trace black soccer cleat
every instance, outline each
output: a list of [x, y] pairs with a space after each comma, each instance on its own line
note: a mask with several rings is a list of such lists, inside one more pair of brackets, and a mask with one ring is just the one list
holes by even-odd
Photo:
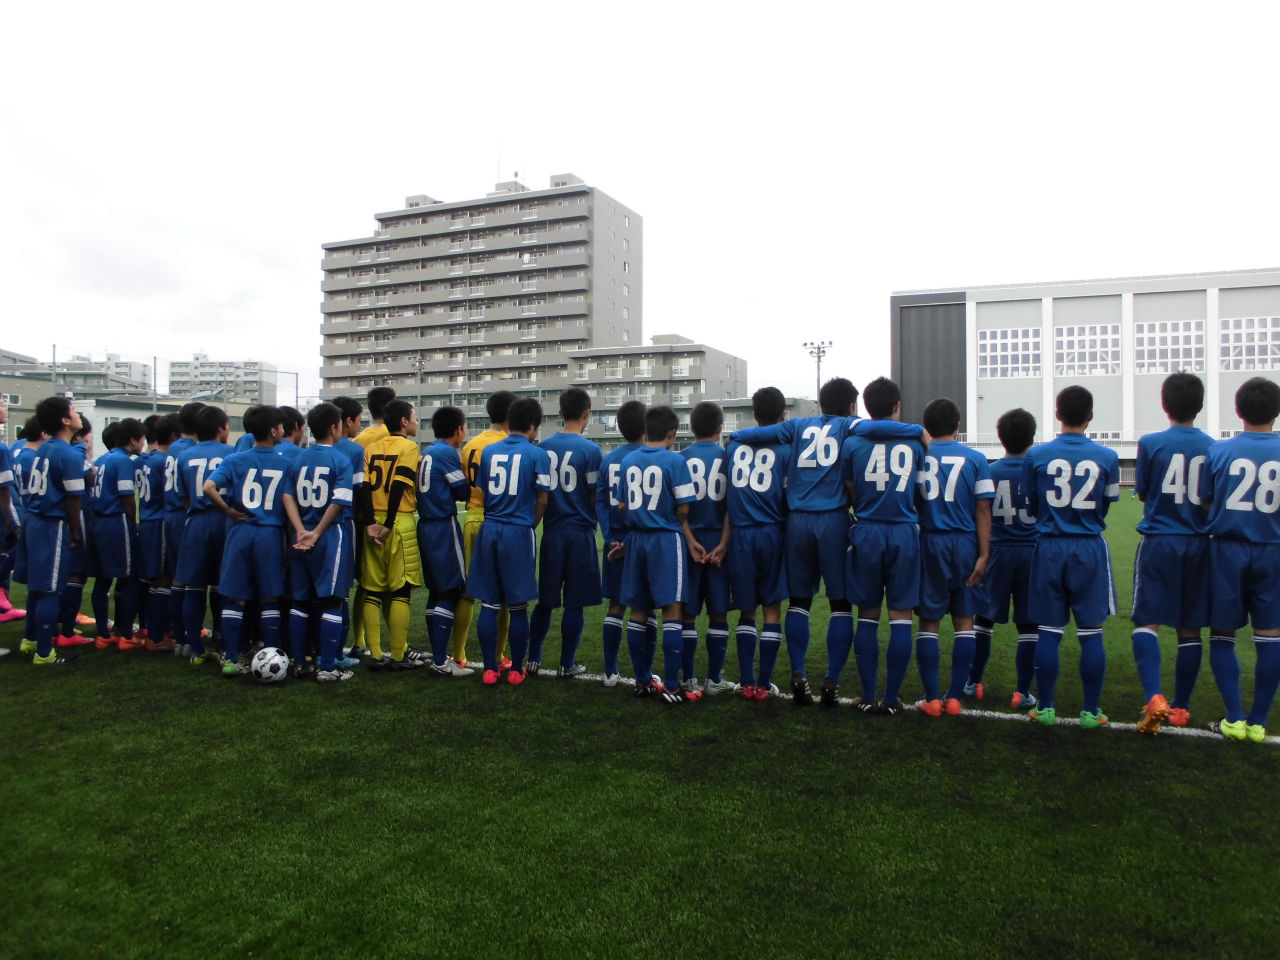
[[823, 679], [820, 691], [820, 702], [823, 707], [834, 707], [838, 706], [838, 685], [832, 677], [828, 676]]
[[808, 681], [807, 676], [800, 671], [792, 672], [791, 683], [793, 702], [796, 706], [803, 706], [812, 705], [814, 701]]
[[903, 713], [904, 709], [904, 705], [899, 698], [894, 700], [884, 700], [880, 701], [876, 712], [882, 715], [891, 716], [897, 716]]

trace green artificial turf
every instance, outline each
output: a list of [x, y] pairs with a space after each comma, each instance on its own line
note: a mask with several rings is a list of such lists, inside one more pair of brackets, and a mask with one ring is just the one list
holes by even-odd
[[[360, 671], [351, 683], [257, 685], [158, 654], [90, 651], [65, 668], [36, 669], [15, 653], [0, 660], [4, 841], [0, 865], [0, 957], [652, 956], [661, 953], [755, 957], [916, 956], [1033, 957], [1269, 956], [1280, 928], [1269, 900], [1278, 877], [1280, 752], [1275, 746], [961, 717], [867, 717], [850, 710], [797, 709], [783, 699], [751, 705], [725, 695], [672, 709], [590, 682], [532, 678], [521, 687]], [[1133, 720], [1142, 704], [1123, 616], [1108, 623], [1109, 672], [1102, 705], [1114, 719]], [[1137, 505], [1127, 496], [1114, 510], [1110, 538], [1123, 615], [1127, 611]], [[1012, 687], [1012, 634], [998, 632], [983, 708], [1004, 710]], [[1059, 713], [1080, 709], [1075, 644], [1065, 641]], [[1191, 710], [1197, 726], [1221, 715], [1207, 657]], [[580, 660], [600, 672], [599, 610], [589, 618]], [[810, 674], [822, 674], [826, 605], [816, 602]], [[17, 648], [20, 626], [3, 624], [0, 645]], [[1241, 643], [1248, 702], [1253, 656]], [[554, 625], [543, 659], [559, 653]], [[920, 692], [913, 670], [904, 696]], [[1172, 683], [1171, 642], [1164, 676]]]

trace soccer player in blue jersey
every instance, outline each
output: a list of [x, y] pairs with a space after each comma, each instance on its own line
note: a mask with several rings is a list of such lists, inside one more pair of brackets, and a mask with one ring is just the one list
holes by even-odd
[[184, 639], [191, 652], [191, 663], [218, 662], [218, 654], [213, 650], [206, 651], [202, 634], [206, 608], [206, 591], [212, 611], [214, 630], [220, 631], [222, 602], [218, 584], [227, 529], [225, 512], [207, 496], [205, 482], [234, 450], [226, 441], [229, 433], [228, 417], [220, 407], [204, 406], [195, 415], [197, 441], [183, 450], [177, 457], [176, 491], [186, 507], [186, 521], [183, 526], [174, 584], [183, 590], [182, 616]]
[[239, 453], [247, 451], [253, 446], [255, 441], [253, 435], [245, 424], [244, 418], [254, 412], [257, 408], [257, 405], [247, 408], [242, 417], [242, 434], [237, 439], [234, 444], [234, 452]]
[[[279, 601], [284, 593], [284, 528], [287, 518], [283, 498], [288, 486], [283, 482], [288, 465], [275, 451], [283, 434], [282, 415], [276, 408], [260, 407], [248, 420], [248, 428], [256, 440], [251, 450], [236, 454], [229, 448], [200, 485], [203, 497], [214, 511], [231, 521], [219, 550], [219, 569], [213, 584], [222, 598], [221, 633], [224, 650], [220, 670], [225, 677], [248, 672], [248, 662], [242, 662], [240, 645], [246, 604], [256, 600], [260, 606], [260, 627], [264, 646], [280, 648], [281, 620]], [[199, 443], [183, 456], [185, 462], [204, 454], [204, 443]], [[294, 659], [295, 676], [305, 676], [308, 672], [303, 656]], [[207, 408], [201, 415], [202, 426], [216, 408]], [[188, 556], [189, 542], [184, 544], [183, 564]], [[305, 627], [301, 644], [305, 650]], [[189, 520], [188, 535], [193, 528]]]
[[[790, 419], [770, 426], [735, 431], [729, 439], [748, 444], [781, 443], [791, 446], [791, 460], [788, 466], [787, 502], [790, 511], [786, 523], [785, 562], [790, 598], [785, 621], [786, 642], [792, 670], [791, 683], [795, 705], [805, 705], [813, 703], [805, 663], [809, 640], [810, 609], [821, 579], [831, 608], [827, 632], [829, 685], [824, 702], [836, 703], [838, 674], [847, 657], [853, 638], [852, 606], [846, 586], [846, 556], [848, 549], [849, 507], [841, 464], [841, 447], [857, 418], [854, 413], [859, 391], [846, 378], [832, 378], [819, 391], [820, 416]], [[920, 426], [886, 422], [874, 428], [889, 437], [920, 437], [922, 433]]]
[[[76, 625], [87, 625], [94, 621], [80, 612], [87, 575], [87, 544], [82, 540], [72, 544], [69, 549], [67, 580], [60, 598], [60, 645], [79, 644]], [[92, 483], [94, 473], [93, 458], [93, 428], [88, 418], [81, 415], [81, 427], [70, 437], [70, 446], [83, 460], [83, 477], [87, 490]]]
[[[283, 506], [295, 536], [294, 548], [289, 551], [291, 606], [289, 622], [289, 641], [296, 674], [304, 669], [308, 637], [314, 619], [318, 616], [320, 647], [314, 677], [320, 682], [341, 682], [351, 679], [353, 672], [338, 665], [345, 631], [342, 607], [354, 578], [354, 552], [350, 527], [342, 521], [353, 499], [351, 458], [335, 448], [343, 430], [341, 410], [333, 403], [320, 403], [309, 411], [307, 419], [314, 443], [285, 464]], [[228, 537], [228, 553], [236, 534]]]
[[305, 435], [306, 419], [299, 410], [290, 406], [283, 406], [278, 408], [283, 419], [284, 436], [276, 447], [276, 453], [290, 460], [298, 456], [303, 449], [300, 445]]
[[[919, 625], [916, 640], [916, 656], [925, 697], [915, 706], [928, 716], [958, 715], [975, 654], [974, 617], [977, 602], [973, 588], [983, 580], [988, 562], [994, 487], [986, 457], [955, 440], [961, 418], [958, 406], [949, 397], [932, 400], [923, 411], [922, 424], [931, 439], [918, 476], [921, 568], [921, 597], [918, 609]], [[941, 618], [950, 613], [954, 634], [950, 683], [944, 697], [939, 698], [939, 629]]]
[[418, 545], [421, 554], [424, 580], [429, 592], [426, 621], [432, 653], [428, 674], [443, 677], [471, 676], [475, 672], [448, 655], [455, 619], [455, 610], [466, 581], [462, 531], [457, 519], [457, 504], [468, 501], [471, 489], [458, 452], [467, 439], [466, 416], [460, 408], [445, 405], [434, 412], [431, 422], [435, 440], [423, 453], [419, 463], [417, 490], [418, 522]]
[[591, 399], [583, 389], [572, 386], [561, 393], [558, 406], [564, 429], [539, 443], [550, 459], [551, 484], [540, 543], [538, 600], [531, 617], [528, 673], [536, 674], [540, 668], [543, 642], [549, 630], [553, 611], [564, 604], [561, 626], [561, 649], [557, 677], [566, 678], [586, 673], [586, 668], [575, 660], [583, 629], [584, 608], [601, 604], [601, 582], [596, 543], [596, 494], [602, 456], [599, 446], [582, 435], [591, 418]]
[[[645, 404], [632, 400], [620, 405], [616, 417], [616, 425], [625, 442], [602, 457], [596, 491], [596, 515], [603, 541], [602, 552], [601, 591], [608, 604], [602, 627], [605, 686], [614, 687], [620, 682], [619, 655], [624, 634], [625, 605], [621, 599], [623, 560], [627, 532], [625, 515], [616, 498], [621, 482], [621, 463], [629, 455], [642, 447], [645, 433]], [[656, 647], [656, 622], [652, 622], [648, 642], [650, 667]]]
[[[871, 420], [857, 423], [841, 449], [842, 474], [857, 521], [849, 531], [849, 591], [858, 607], [858, 623], [853, 645], [862, 693], [852, 703], [858, 711], [896, 716], [903, 711], [900, 692], [911, 658], [912, 612], [920, 598], [920, 565], [916, 481], [925, 451], [923, 430], [917, 426], [912, 434], [900, 432], [895, 436], [884, 429], [897, 422], [901, 412], [901, 391], [895, 382], [882, 377], [869, 383], [862, 398]], [[891, 632], [887, 649], [885, 696], [877, 700], [879, 647], [878, 632], [882, 606], [888, 603]], [[823, 701], [835, 706], [840, 675], [848, 653], [848, 646], [829, 652], [829, 669], [823, 684]]]
[[1035, 673], [1035, 648], [1038, 632], [1037, 625], [1030, 621], [1028, 611], [1031, 558], [1037, 536], [1034, 516], [1023, 506], [1020, 488], [1024, 456], [1034, 441], [1037, 425], [1034, 415], [1018, 407], [1001, 415], [997, 422], [997, 434], [1007, 454], [989, 467], [996, 492], [992, 504], [990, 556], [983, 582], [975, 587], [978, 613], [975, 619], [975, 657], [963, 694], [981, 700], [983, 674], [989, 658], [994, 624], [1009, 622], [1011, 605], [1016, 632], [1015, 667], [1015, 690], [1011, 699], [1012, 709], [1032, 709], [1037, 702], [1029, 690]]
[[148, 450], [141, 460], [140, 480], [135, 473], [136, 492], [139, 508], [138, 531], [138, 574], [141, 581], [140, 588], [148, 592], [147, 610], [142, 622], [147, 631], [147, 649], [154, 651], [174, 650], [177, 643], [168, 628], [169, 617], [168, 612], [171, 582], [167, 573], [166, 555], [171, 546], [167, 543], [164, 502], [165, 465], [170, 447], [180, 434], [180, 424], [175, 414], [156, 417], [149, 429]]
[[1056, 722], [1055, 690], [1059, 667], [1059, 647], [1067, 623], [1074, 614], [1080, 646], [1080, 672], [1083, 690], [1082, 727], [1095, 730], [1109, 722], [1098, 706], [1107, 662], [1102, 636], [1104, 619], [1117, 611], [1110, 555], [1103, 533], [1110, 504], [1119, 498], [1119, 468], [1117, 454], [1084, 435], [1093, 417], [1093, 395], [1078, 384], [1063, 389], [1056, 398], [1056, 415], [1063, 428], [1057, 439], [1031, 449], [1024, 460], [1021, 488], [1023, 506], [1037, 515], [1038, 538], [1032, 554], [1030, 618], [1039, 625], [1035, 672], [1040, 704], [1029, 713], [1033, 720], [1047, 725]]
[[[13, 470], [19, 498], [22, 525], [14, 553], [14, 569], [13, 580], [28, 584], [27, 573], [26, 523], [28, 493], [27, 484], [38, 448], [47, 438], [37, 418], [33, 415], [24, 425], [21, 435], [23, 439], [16, 449], [11, 447], [13, 454]], [[35, 652], [33, 605], [29, 600], [26, 612], [26, 635], [20, 645], [20, 651], [24, 654]], [[92, 643], [89, 639], [76, 636], [76, 641], [83, 643]]]
[[[1268, 379], [1255, 376], [1240, 386], [1235, 395], [1236, 412], [1243, 422], [1243, 431], [1233, 438], [1211, 444], [1201, 476], [1200, 496], [1209, 511], [1207, 523], [1210, 541], [1211, 597], [1210, 665], [1224, 701], [1225, 717], [1210, 727], [1228, 739], [1264, 742], [1269, 711], [1280, 683], [1280, 439], [1273, 431], [1280, 412], [1280, 386]], [[1254, 698], [1249, 714], [1245, 715], [1240, 688], [1240, 667], [1235, 648], [1236, 631], [1248, 624], [1253, 628], [1256, 656]]]
[[[356, 503], [360, 502], [364, 485], [365, 447], [353, 440], [361, 431], [363, 407], [357, 400], [346, 396], [336, 398], [332, 401], [339, 409], [342, 415], [342, 435], [334, 445], [335, 449], [350, 460], [352, 467], [353, 496]], [[358, 665], [363, 646], [363, 624], [361, 618], [352, 616], [352, 602], [344, 597], [342, 607], [344, 623], [344, 643], [348, 632], [352, 637], [352, 649], [340, 659], [339, 666], [344, 670]], [[364, 537], [356, 535], [358, 529], [354, 505], [345, 509], [342, 522], [350, 528], [355, 554], [354, 568], [357, 579], [361, 568]]]
[[[13, 607], [8, 596], [11, 575], [16, 561], [16, 551], [22, 520], [19, 484], [14, 469], [13, 452], [8, 445], [0, 445], [0, 503], [0, 527], [4, 532], [0, 547], [0, 623], [25, 618], [25, 611]], [[0, 424], [7, 423], [8, 413], [4, 396], [0, 394]]]
[[73, 450], [68, 441], [81, 427], [81, 418], [66, 397], [49, 397], [36, 406], [36, 415], [47, 438], [34, 453], [26, 479], [26, 573], [31, 613], [30, 626], [35, 647], [33, 664], [50, 665], [66, 662], [52, 650], [62, 604], [60, 594], [67, 582], [68, 554], [71, 546], [82, 542], [81, 502], [85, 487], [84, 455]]
[[[740, 680], [739, 695], [746, 700], [766, 700], [777, 691], [770, 681], [782, 641], [781, 603], [788, 593], [783, 563], [786, 508], [786, 470], [792, 456], [788, 444], [749, 446], [732, 440], [727, 447], [729, 485], [725, 501], [734, 541], [727, 560], [733, 606], [739, 611], [736, 636]], [[758, 426], [770, 426], [785, 420], [786, 397], [775, 387], [766, 387], [756, 391], [752, 398], [753, 415]], [[757, 634], [756, 609], [762, 606], [764, 623]], [[759, 671], [754, 668], [758, 637]]]
[[492, 685], [499, 681], [498, 638], [498, 612], [504, 604], [509, 611], [509, 645], [512, 664], [506, 678], [513, 685], [522, 683], [529, 636], [528, 603], [537, 597], [535, 529], [546, 511], [551, 484], [549, 454], [534, 444], [542, 419], [541, 405], [530, 397], [512, 403], [507, 415], [508, 436], [484, 448], [477, 471], [476, 484], [484, 493], [485, 520], [475, 539], [465, 591], [483, 605], [477, 627], [484, 663], [483, 682]]
[[[1203, 405], [1204, 385], [1197, 375], [1178, 372], [1165, 379], [1160, 395], [1171, 426], [1166, 430], [1141, 437], [1138, 445], [1135, 493], [1144, 503], [1144, 516], [1137, 529], [1143, 535], [1135, 557], [1132, 646], [1146, 702], [1137, 726], [1140, 733], [1155, 735], [1166, 720], [1178, 727], [1189, 722], [1189, 702], [1200, 668], [1202, 656], [1201, 630], [1209, 625], [1209, 540], [1200, 503], [1200, 478], [1213, 440], [1193, 425]], [[1161, 691], [1161, 653], [1157, 636], [1160, 624], [1177, 629], [1174, 699], [1171, 706]]]
[[169, 631], [176, 637], [175, 656], [189, 657], [192, 651], [186, 641], [183, 613], [185, 587], [175, 581], [177, 566], [182, 540], [182, 533], [186, 523], [186, 504], [178, 486], [178, 459], [185, 451], [196, 443], [197, 415], [206, 405], [196, 400], [182, 406], [177, 415], [181, 434], [170, 446], [165, 459], [164, 504], [165, 530], [165, 576], [171, 582], [168, 617]]
[[[141, 451], [145, 443], [145, 430], [140, 420], [127, 418], [104, 429], [103, 438], [109, 449], [95, 464], [95, 475], [86, 513], [87, 573], [95, 578], [91, 601], [96, 623], [96, 645], [99, 650], [115, 644], [122, 650], [133, 650], [139, 645], [132, 635], [137, 605], [137, 545], [135, 471], [132, 458]], [[115, 581], [115, 635], [108, 620], [111, 584]]]

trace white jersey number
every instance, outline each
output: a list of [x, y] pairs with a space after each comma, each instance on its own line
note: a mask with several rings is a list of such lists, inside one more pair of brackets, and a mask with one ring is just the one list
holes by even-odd
[[1011, 481], [1007, 479], [999, 481], [996, 486], [995, 495], [992, 507], [992, 516], [1007, 525], [1011, 525], [1015, 522], [1015, 518], [1023, 524], [1029, 526], [1034, 525], [1036, 521], [1035, 516], [1025, 509], [1015, 509], [1011, 492]]
[[[1066, 459], [1059, 458], [1051, 461], [1047, 467], [1047, 472], [1054, 484], [1053, 488], [1046, 493], [1046, 502], [1050, 507], [1061, 508], [1069, 507], [1079, 510], [1089, 510], [1096, 509], [1097, 503], [1092, 497], [1101, 474], [1101, 467], [1093, 460], [1082, 460], [1074, 466]], [[1071, 481], [1072, 475], [1085, 479], [1078, 491], [1072, 496]]]
[[695, 498], [699, 500], [708, 499], [719, 502], [724, 499], [727, 491], [728, 480], [724, 474], [722, 461], [716, 460], [711, 463], [709, 473], [706, 462], [694, 457], [688, 460], [688, 467], [694, 487]]
[[551, 466], [551, 490], [561, 489], [566, 493], [571, 493], [577, 489], [579, 478], [577, 468], [571, 464], [572, 451], [565, 453], [563, 461], [559, 461], [558, 453], [548, 450]]
[[643, 468], [633, 465], [627, 469], [626, 480], [627, 509], [638, 510], [644, 505], [646, 496], [648, 500], [647, 510], [656, 510], [663, 488], [662, 473], [660, 468], [656, 465]]
[[1237, 458], [1229, 465], [1229, 475], [1243, 477], [1225, 503], [1226, 510], [1251, 511], [1255, 509], [1265, 514], [1275, 513], [1280, 507], [1280, 462], [1268, 461], [1258, 464], [1244, 458]]
[[[329, 500], [329, 485], [328, 476], [331, 469], [327, 466], [317, 466], [313, 467], [304, 467], [300, 470], [296, 483], [296, 492], [298, 504], [304, 507], [323, 507], [327, 505]], [[307, 477], [308, 469], [313, 471], [311, 477]]]
[[877, 443], [873, 448], [865, 470], [863, 480], [874, 485], [877, 491], [884, 492], [892, 478], [895, 482], [894, 490], [899, 493], [907, 490], [912, 478], [912, 448], [904, 444], [896, 444], [890, 447], [883, 443]]
[[802, 441], [808, 441], [807, 446], [803, 447], [797, 459], [797, 467], [804, 468], [826, 467], [835, 463], [839, 454], [839, 446], [837, 440], [830, 435], [831, 424], [821, 426], [815, 425], [807, 427], [802, 431]]
[[[957, 485], [965, 459], [959, 456], [947, 456], [940, 458], [930, 455], [925, 458], [920, 475], [920, 481], [925, 499], [931, 501], [938, 498], [940, 491], [945, 502], [954, 502]], [[940, 478], [940, 467], [946, 469], [945, 485]]]
[[1206, 459], [1205, 455], [1193, 456], [1188, 463], [1185, 453], [1176, 453], [1171, 458], [1161, 484], [1160, 494], [1169, 495], [1175, 504], [1180, 505], [1187, 501], [1198, 506], [1201, 502], [1199, 491], [1201, 471]]
[[[277, 487], [283, 475], [283, 470], [265, 469], [261, 471], [263, 480], [267, 483], [265, 490], [261, 482], [257, 480], [258, 468], [252, 468], [247, 472], [241, 491], [241, 502], [246, 509], [262, 509], [269, 512], [274, 509]], [[299, 502], [303, 503], [300, 495]]]
[[777, 459], [775, 451], [770, 448], [752, 448], [744, 445], [737, 448], [734, 453], [731, 468], [730, 481], [735, 489], [749, 488], [758, 493], [768, 493], [772, 487], [773, 471]]
[[514, 497], [518, 494], [519, 480], [519, 468], [522, 454], [494, 454], [489, 462], [488, 492], [494, 496], [510, 495]]

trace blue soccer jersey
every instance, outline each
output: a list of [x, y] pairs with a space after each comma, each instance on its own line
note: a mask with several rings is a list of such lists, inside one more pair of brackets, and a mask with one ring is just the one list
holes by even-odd
[[[228, 453], [205, 478], [213, 482], [228, 505], [249, 515], [248, 523], [259, 526], [284, 526], [288, 519], [283, 506], [283, 496], [287, 488], [283, 481], [289, 465], [281, 460], [271, 447], [254, 447], [244, 453], [236, 454], [227, 446]], [[199, 457], [203, 444], [197, 444], [183, 460], [190, 462], [190, 453], [194, 453]], [[214, 509], [206, 499], [204, 509]], [[180, 470], [194, 471], [180, 466]]]
[[137, 485], [136, 493], [139, 506], [139, 515], [141, 520], [150, 520], [163, 519], [164, 508], [165, 467], [167, 452], [159, 450], [153, 450], [140, 458], [142, 481], [134, 480]]
[[1119, 461], [1115, 452], [1078, 433], [1063, 433], [1054, 440], [1033, 448], [1024, 459], [1021, 487], [1023, 506], [1037, 515], [1037, 532], [1042, 536], [1083, 536], [1102, 533], [1110, 503], [1119, 499]]
[[1248, 431], [1227, 440], [1214, 443], [1209, 448], [1208, 459], [1200, 481], [1200, 495], [1203, 502], [1210, 503], [1207, 528], [1215, 539], [1247, 540], [1253, 543], [1280, 544], [1280, 437], [1272, 433]]
[[544, 530], [565, 529], [594, 530], [597, 522], [592, 500], [600, 477], [602, 454], [598, 445], [577, 433], [561, 432], [541, 442], [540, 446], [550, 458], [551, 487], [544, 522]]
[[14, 489], [16, 486], [13, 469], [13, 458], [12, 453], [7, 445], [0, 446], [0, 485]]
[[437, 440], [423, 452], [419, 462], [417, 489], [417, 503], [419, 520], [457, 519], [457, 502], [465, 502], [470, 496], [470, 485], [462, 468], [458, 450], [442, 440]]
[[1143, 436], [1138, 443], [1135, 492], [1144, 502], [1144, 514], [1136, 529], [1143, 534], [1168, 534], [1191, 535], [1203, 534], [1205, 530], [1205, 517], [1200, 505], [1200, 480], [1213, 440], [1198, 428], [1175, 425], [1164, 431]]
[[216, 509], [204, 494], [204, 483], [218, 468], [225, 458], [235, 452], [231, 445], [214, 441], [201, 441], [186, 448], [177, 458], [177, 478], [176, 487], [179, 497], [187, 503], [187, 514], [212, 511]]
[[787, 511], [786, 505], [787, 467], [791, 459], [791, 447], [785, 444], [753, 446], [731, 441], [726, 451], [728, 466], [729, 484], [726, 496], [726, 505], [732, 527], [742, 527], [784, 523]]
[[92, 491], [88, 503], [89, 511], [95, 515], [116, 516], [124, 512], [121, 496], [135, 496], [134, 464], [129, 454], [122, 449], [118, 448], [103, 455], [97, 461]]
[[[843, 475], [845, 481], [852, 484], [854, 492], [853, 503], [855, 515], [859, 521], [916, 524], [919, 520], [915, 503], [918, 476], [924, 456], [924, 450], [920, 440], [913, 438], [886, 440], [856, 433], [845, 441], [842, 453]], [[878, 425], [888, 421], [873, 421]]]
[[298, 457], [303, 452], [303, 448], [286, 439], [280, 442], [274, 449], [274, 452], [290, 461]]
[[622, 541], [626, 531], [626, 520], [617, 498], [622, 483], [621, 464], [624, 459], [643, 447], [638, 443], [625, 443], [602, 457], [597, 485], [596, 506], [597, 521], [605, 544]]
[[238, 453], [245, 452], [252, 448], [255, 442], [254, 436], [250, 433], [243, 433], [236, 441], [234, 445], [234, 452]]
[[1024, 462], [1024, 456], [1007, 456], [990, 465], [991, 476], [994, 486], [994, 497], [992, 507], [992, 521], [991, 544], [1033, 544], [1037, 536], [1035, 514], [1022, 505], [1021, 485]]
[[[365, 448], [351, 439], [342, 437], [334, 445], [334, 449], [348, 457], [351, 463], [353, 490], [364, 485], [365, 453]], [[349, 518], [354, 516], [354, 504], [344, 512], [344, 516]]]
[[38, 448], [22, 446], [14, 453], [13, 462], [14, 474], [23, 508], [25, 511], [28, 498], [28, 479], [37, 454]]
[[[334, 446], [317, 444], [308, 448], [285, 465], [284, 493], [291, 495], [295, 501], [304, 526], [311, 530], [319, 524], [330, 505], [336, 504], [344, 508], [350, 507], [353, 499], [351, 460], [336, 450]], [[270, 464], [269, 469], [277, 469], [277, 465]]]
[[923, 532], [976, 533], [975, 511], [976, 501], [994, 499], [994, 485], [987, 459], [976, 451], [955, 441], [933, 441], [924, 456], [918, 476], [920, 495], [920, 525]]
[[625, 509], [628, 529], [646, 531], [678, 531], [682, 528], [675, 509], [680, 505], [693, 502], [697, 497], [687, 463], [679, 454], [661, 447], [644, 446], [623, 459], [617, 499]]
[[710, 441], [699, 441], [680, 451], [680, 455], [685, 459], [693, 485], [695, 498], [690, 505], [688, 518], [691, 529], [696, 532], [721, 533], [727, 508], [726, 498], [729, 482], [726, 451], [720, 444]]
[[512, 433], [483, 449], [475, 483], [483, 492], [486, 525], [489, 521], [532, 528], [536, 523], [537, 492], [551, 490], [550, 460], [547, 454], [522, 434]]
[[195, 440], [185, 437], [180, 437], [172, 442], [166, 454], [165, 466], [164, 497], [164, 508], [166, 513], [173, 514], [178, 514], [186, 512], [186, 506], [183, 501], [183, 496], [179, 489], [178, 470], [178, 461], [181, 455], [195, 444]]
[[67, 497], [81, 497], [85, 491], [83, 454], [77, 452], [63, 439], [51, 438], [44, 441], [35, 453], [26, 481], [28, 513], [45, 518], [60, 519], [67, 517]]

